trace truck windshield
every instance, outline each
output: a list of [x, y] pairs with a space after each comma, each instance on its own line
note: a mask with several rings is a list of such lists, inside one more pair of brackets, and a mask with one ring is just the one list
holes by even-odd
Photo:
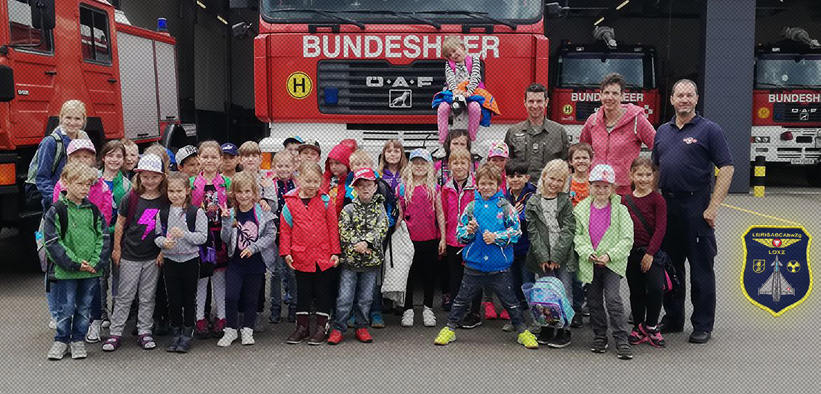
[[821, 88], [821, 55], [793, 55], [784, 54], [780, 55], [770, 55], [762, 56], [757, 60], [756, 69], [756, 89], [784, 88], [800, 88], [804, 87], [815, 88]]
[[[458, 1], [422, 0], [262, 0], [261, 16], [270, 23], [340, 23], [339, 18], [332, 18], [327, 14], [333, 14], [349, 18], [361, 23], [415, 23], [402, 13], [409, 14], [439, 23], [486, 24], [494, 24], [481, 15], [508, 23], [521, 24], [531, 24], [537, 22], [541, 16], [544, 5], [544, 0], [480, 0]], [[310, 11], [321, 10], [325, 15]], [[392, 12], [373, 12], [389, 10]]]
[[559, 60], [559, 66], [557, 86], [566, 88], [577, 87], [598, 87], [605, 76], [610, 73], [619, 73], [625, 78], [628, 88], [655, 88], [652, 64], [646, 67], [643, 54], [609, 54], [585, 52], [587, 53], [569, 53], [562, 56]]

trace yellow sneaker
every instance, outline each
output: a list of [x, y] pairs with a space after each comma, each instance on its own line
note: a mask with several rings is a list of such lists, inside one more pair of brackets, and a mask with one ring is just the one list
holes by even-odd
[[439, 333], [434, 342], [437, 345], [446, 345], [456, 340], [456, 336], [454, 331], [448, 327], [444, 327]]
[[524, 345], [528, 349], [538, 349], [539, 345], [534, 334], [533, 334], [528, 330], [526, 330], [518, 335], [518, 343]]

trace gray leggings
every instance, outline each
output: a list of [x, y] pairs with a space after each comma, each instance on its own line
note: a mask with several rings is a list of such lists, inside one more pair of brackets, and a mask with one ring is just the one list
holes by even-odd
[[139, 301], [138, 318], [137, 326], [139, 335], [150, 334], [152, 329], [156, 289], [159, 277], [160, 267], [156, 265], [156, 260], [142, 261], [134, 261], [121, 259], [119, 266], [119, 276], [118, 291], [114, 301], [114, 305], [111, 317], [110, 335], [115, 336], [121, 336], [134, 298], [138, 296]]

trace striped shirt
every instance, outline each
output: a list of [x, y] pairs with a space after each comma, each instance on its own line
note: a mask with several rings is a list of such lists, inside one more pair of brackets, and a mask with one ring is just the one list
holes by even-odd
[[468, 97], [472, 95], [474, 91], [478, 86], [481, 80], [481, 62], [479, 58], [471, 55], [472, 61], [472, 69], [468, 73], [466, 62], [455, 63], [455, 70], [451, 68], [449, 62], [445, 62], [445, 72], [447, 85], [449, 90], [454, 91], [461, 82], [468, 81], [468, 85], [466, 91]]

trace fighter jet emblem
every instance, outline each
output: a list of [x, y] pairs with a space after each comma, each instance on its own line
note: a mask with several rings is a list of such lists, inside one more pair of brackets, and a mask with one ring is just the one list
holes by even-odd
[[795, 295], [795, 291], [791, 285], [784, 278], [780, 270], [782, 263], [778, 261], [778, 256], [776, 256], [775, 261], [770, 265], [774, 267], [774, 271], [771, 275], [758, 290], [758, 295], [771, 295], [773, 302], [778, 303], [783, 295]]

